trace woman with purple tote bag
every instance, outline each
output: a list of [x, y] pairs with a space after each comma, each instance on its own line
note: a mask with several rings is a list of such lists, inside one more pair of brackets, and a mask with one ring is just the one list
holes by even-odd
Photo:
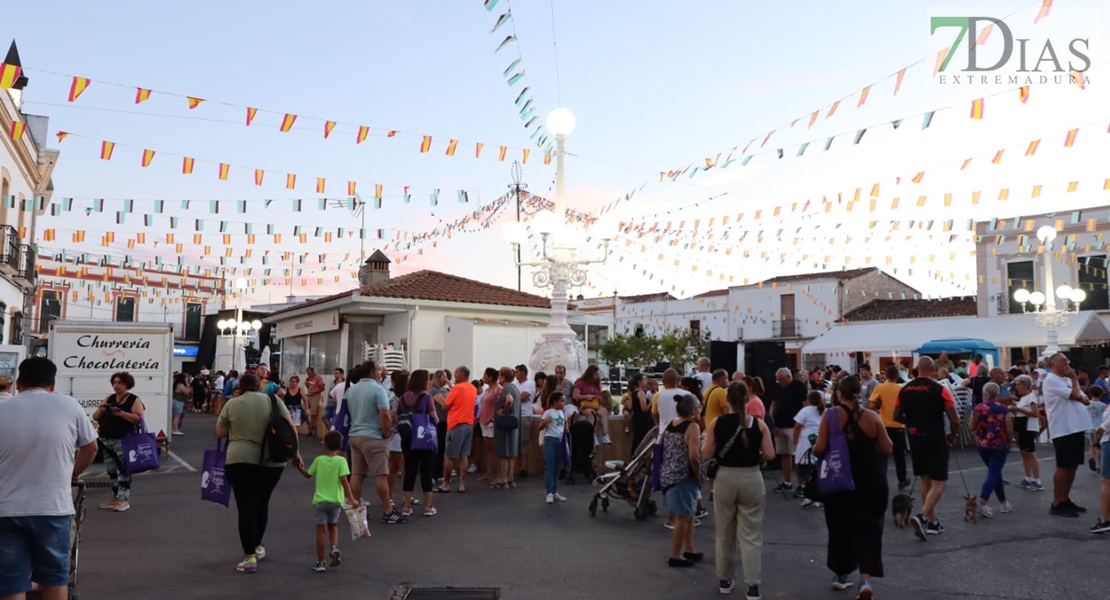
[[844, 590], [854, 585], [850, 577], [858, 568], [860, 575], [859, 598], [872, 597], [871, 577], [883, 577], [882, 552], [883, 518], [886, 510], [889, 492], [886, 476], [886, 457], [893, 451], [893, 444], [880, 417], [876, 412], [863, 409], [860, 404], [861, 383], [855, 375], [841, 379], [835, 391], [834, 407], [825, 411], [813, 453], [818, 457], [817, 474], [828, 532], [827, 566], [834, 573], [833, 590]]

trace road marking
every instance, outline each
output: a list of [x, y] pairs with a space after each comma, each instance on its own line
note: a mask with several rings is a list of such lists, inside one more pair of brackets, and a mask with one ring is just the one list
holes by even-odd
[[[951, 471], [953, 473], [966, 473], [970, 472], [983, 470], [987, 470], [987, 466], [982, 466], [978, 467], [968, 468], [967, 469]], [[1008, 461], [1004, 467], [1017, 466], [1022, 466], [1020, 460], [1012, 463]], [[1036, 462], [1042, 462], [1051, 461], [1055, 460], [1055, 457], [1048, 457], [1046, 458], [1039, 458]]]
[[198, 472], [195, 468], [171, 451], [167, 451], [168, 456], [176, 461], [190, 472]]

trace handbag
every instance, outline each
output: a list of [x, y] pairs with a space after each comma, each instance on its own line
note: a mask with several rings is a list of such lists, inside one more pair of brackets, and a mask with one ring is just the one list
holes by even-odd
[[436, 425], [432, 420], [427, 410], [427, 403], [431, 397], [424, 393], [424, 408], [425, 412], [411, 412], [410, 415], [412, 432], [411, 445], [410, 447], [412, 451], [438, 452], [438, 434]]
[[511, 414], [503, 414], [495, 416], [494, 424], [497, 429], [508, 430], [516, 430], [519, 426], [519, 419], [515, 416], [517, 415], [509, 413]]
[[349, 434], [351, 423], [346, 399], [344, 398], [340, 403], [340, 405], [333, 419], [331, 430], [339, 432], [343, 438], [341, 446], [341, 450], [345, 452], [349, 450]]
[[847, 436], [840, 426], [840, 412], [838, 408], [828, 411], [828, 429], [829, 433], [828, 448], [818, 461], [815, 478], [817, 482], [820, 495], [825, 497], [842, 492], [856, 491], [850, 461]]
[[727, 454], [743, 429], [744, 422], [742, 418], [737, 429], [724, 446], [717, 451], [712, 459], [708, 460], [705, 467], [707, 479], [715, 479], [719, 469], [719, 459], [723, 456]]
[[135, 474], [160, 469], [160, 464], [158, 456], [157, 439], [155, 435], [148, 432], [145, 423], [145, 419], [141, 417], [139, 425], [136, 427], [137, 431], [127, 434], [122, 441], [123, 459], [124, 467], [129, 474]]
[[221, 504], [225, 507], [229, 506], [231, 492], [229, 484], [226, 479], [225, 469], [227, 441], [217, 438], [216, 450], [208, 450], [204, 451], [201, 475], [201, 499]]

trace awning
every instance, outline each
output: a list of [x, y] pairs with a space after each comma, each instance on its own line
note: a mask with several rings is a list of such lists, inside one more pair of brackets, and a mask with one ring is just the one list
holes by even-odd
[[[802, 352], [809, 354], [844, 352], [896, 352], [909, 354], [931, 340], [960, 337], [987, 340], [999, 348], [1044, 346], [1047, 342], [1044, 328], [1037, 327], [1034, 314], [1018, 314], [986, 318], [970, 317], [866, 322], [868, 323], [838, 325], [805, 346]], [[1067, 325], [1058, 331], [1059, 345], [1068, 346], [1105, 343], [1110, 342], [1110, 331], [1093, 311], [1069, 315]]]

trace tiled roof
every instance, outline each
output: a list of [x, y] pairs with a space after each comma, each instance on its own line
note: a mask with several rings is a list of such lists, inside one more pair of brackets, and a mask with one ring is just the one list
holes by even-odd
[[729, 294], [729, 288], [722, 288], [724, 289], [713, 290], [702, 293], [693, 297], [695, 298], [703, 298], [725, 296]]
[[829, 279], [835, 279], [839, 281], [843, 281], [856, 278], [879, 270], [875, 267], [862, 268], [847, 270], [837, 270], [822, 271], [810, 273], [775, 277], [761, 282], [765, 285], [779, 283], [790, 283], [802, 281]]
[[961, 297], [959, 298], [946, 298], [934, 300], [899, 300], [877, 299], [851, 311], [843, 317], [843, 321], [850, 322], [921, 318], [934, 318], [972, 316], [977, 315], [977, 302], [975, 297]]
[[659, 301], [669, 301], [678, 299], [669, 293], [652, 293], [633, 296], [619, 296], [620, 301], [626, 304]]
[[[398, 277], [380, 281], [361, 287], [358, 291], [361, 296], [380, 298], [435, 301], [550, 309], [550, 299], [543, 297], [436, 271], [423, 270]], [[270, 317], [284, 313], [326, 303], [353, 295], [354, 290], [311, 301], [273, 313]]]

